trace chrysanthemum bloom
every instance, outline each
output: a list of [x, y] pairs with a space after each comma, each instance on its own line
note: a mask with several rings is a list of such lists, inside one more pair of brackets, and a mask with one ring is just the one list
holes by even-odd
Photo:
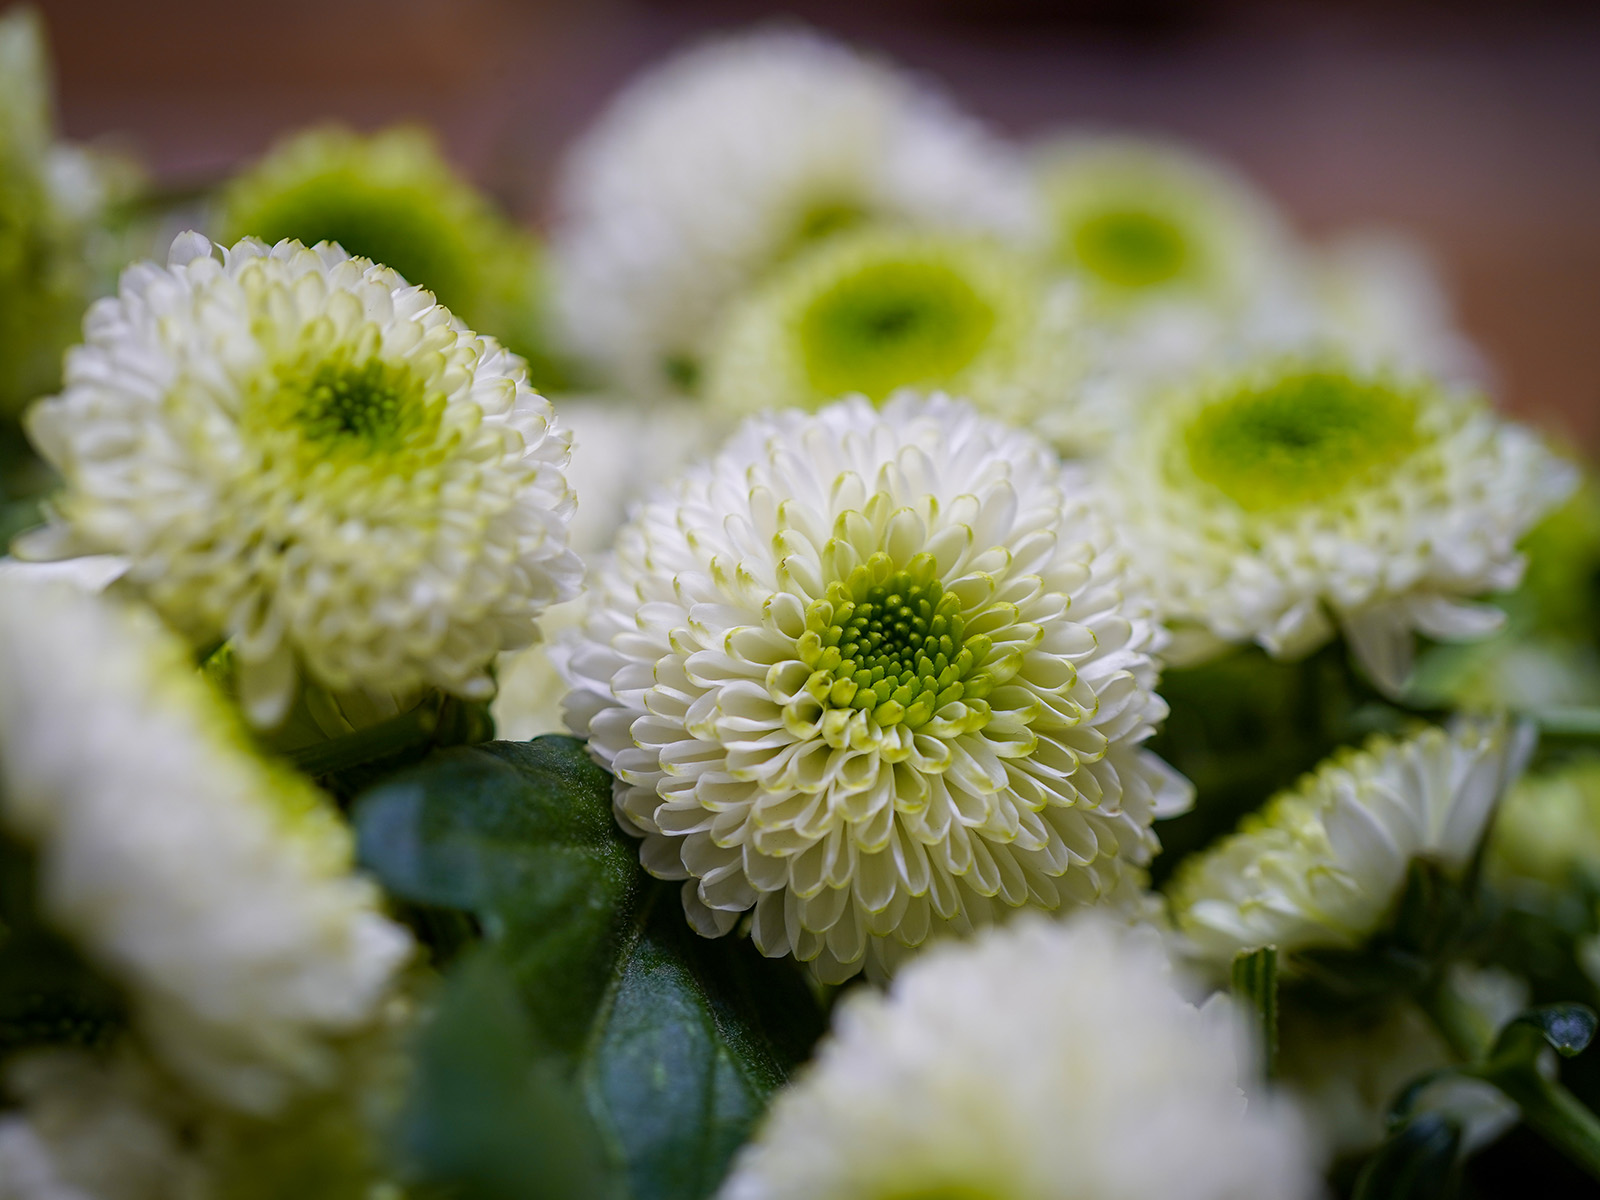
[[408, 282], [425, 288], [473, 329], [495, 336], [516, 353], [534, 361], [534, 380], [544, 382], [537, 370], [548, 351], [544, 335], [544, 272], [534, 239], [513, 225], [443, 160], [431, 135], [420, 127], [399, 126], [366, 137], [335, 125], [313, 129], [282, 141], [249, 170], [231, 181], [221, 196], [218, 240], [227, 246], [246, 236], [271, 244], [290, 238], [309, 246], [325, 240], [396, 271]]
[[936, 950], [905, 969], [887, 995], [865, 990], [846, 997], [813, 1065], [777, 1098], [758, 1136], [739, 1156], [720, 1200], [893, 1200], [1003, 1197], [1007, 1200], [1139, 1200], [1299, 1200], [1321, 1194], [1309, 1145], [1294, 1110], [1268, 1094], [1245, 1099], [1238, 1086], [1237, 1026], [1225, 1002], [1197, 1009], [1177, 991], [1158, 938], [1084, 914], [1061, 926], [1033, 920], [986, 934], [973, 944]]
[[1444, 639], [1483, 636], [1499, 624], [1499, 611], [1466, 600], [1515, 585], [1523, 570], [1517, 540], [1574, 485], [1574, 473], [1526, 429], [1498, 418], [1483, 401], [1447, 391], [1434, 383], [1360, 371], [1338, 360], [1274, 359], [1168, 396], [1112, 449], [1105, 471], [1120, 533], [1127, 537], [1137, 569], [1148, 574], [1161, 612], [1180, 635], [1171, 657], [1196, 660], [1228, 643], [1256, 642], [1276, 657], [1292, 658], [1313, 650], [1341, 630], [1375, 683], [1392, 692], [1405, 686], [1416, 631]]
[[329, 803], [304, 780], [255, 758], [229, 709], [196, 673], [186, 647], [149, 615], [68, 585], [12, 577], [0, 582], [0, 820], [38, 853], [42, 913], [127, 993], [136, 1027], [168, 1069], [200, 1091], [237, 1109], [277, 1109], [298, 1086], [323, 1086], [333, 1065], [332, 1043], [371, 1022], [410, 946], [405, 931], [381, 915], [376, 887], [350, 874], [351, 838]]
[[693, 927], [709, 937], [726, 933], [751, 909], [755, 943], [768, 955], [794, 954], [832, 982], [867, 968], [879, 975], [928, 937], [991, 922], [1018, 908], [1085, 904], [1128, 891], [1157, 844], [1150, 823], [1187, 803], [1188, 785], [1140, 746], [1167, 711], [1154, 690], [1159, 630], [1140, 601], [1123, 593], [1123, 564], [1095, 507], [1043, 444], [942, 397], [904, 395], [877, 411], [859, 396], [810, 416], [794, 411], [751, 420], [715, 460], [688, 473], [673, 493], [643, 506], [621, 533], [569, 662], [568, 721], [615, 776], [616, 816], [643, 840], [642, 862], [656, 876], [684, 880], [683, 901]]
[[1032, 231], [1033, 201], [1024, 170], [1005, 149], [938, 95], [891, 67], [808, 33], [764, 31], [707, 42], [654, 70], [624, 91], [572, 152], [558, 179], [559, 217], [552, 242], [553, 294], [560, 322], [573, 348], [634, 391], [690, 390], [707, 339], [724, 304], [799, 246], [853, 224], [886, 222], [1024, 236]]
[[1357, 949], [1382, 929], [1401, 893], [1411, 861], [1426, 858], [1447, 870], [1462, 871], [1475, 853], [1499, 799], [1523, 769], [1532, 746], [1532, 731], [1500, 720], [1461, 720], [1449, 729], [1433, 728], [1403, 740], [1376, 736], [1362, 748], [1341, 751], [1241, 823], [1237, 831], [1181, 865], [1168, 890], [1175, 924], [1195, 957], [1224, 970], [1237, 954], [1271, 944], [1287, 955], [1303, 949]]
[[49, 68], [42, 24], [33, 10], [17, 6], [0, 18], [0, 418], [12, 419], [25, 403], [58, 384], [62, 352], [72, 341], [83, 312], [100, 281], [101, 243], [110, 240], [101, 226], [108, 204], [132, 185], [134, 173], [128, 164], [56, 141]]
[[1098, 305], [1125, 310], [1176, 297], [1202, 301], [1207, 305], [1237, 307], [1251, 302], [1268, 282], [1280, 276], [1294, 253], [1293, 241], [1271, 202], [1223, 165], [1176, 144], [1130, 137], [1079, 135], [1046, 142], [1034, 152], [1035, 176], [1050, 226], [1055, 260], [1081, 280]]
[[719, 409], [740, 414], [793, 406], [814, 409], [848, 394], [859, 393], [878, 403], [902, 387], [958, 393], [984, 412], [1021, 424], [1067, 392], [1075, 381], [1072, 334], [1036, 270], [1024, 256], [994, 241], [959, 235], [870, 230], [835, 238], [781, 268], [757, 294], [730, 307], [728, 325], [708, 362], [706, 394]]
[[254, 722], [271, 725], [286, 711], [300, 670], [331, 689], [399, 692], [429, 685], [473, 699], [489, 698], [494, 655], [533, 642], [541, 609], [576, 594], [582, 567], [566, 543], [573, 501], [562, 473], [569, 447], [547, 401], [529, 388], [521, 360], [463, 327], [430, 293], [336, 247], [243, 241], [217, 258], [205, 238], [185, 233], [174, 242], [168, 268], [142, 264], [126, 271], [119, 296], [97, 303], [86, 321], [86, 342], [68, 357], [65, 391], [32, 409], [27, 425], [37, 449], [66, 479], [48, 527], [18, 545], [35, 559], [107, 552], [129, 560], [127, 576], [173, 626], [202, 646], [230, 639], [238, 658], [240, 692]]

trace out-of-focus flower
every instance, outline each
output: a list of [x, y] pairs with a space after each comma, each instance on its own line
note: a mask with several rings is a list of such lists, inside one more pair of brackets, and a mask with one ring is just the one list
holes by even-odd
[[986, 413], [1021, 424], [1066, 395], [1075, 379], [1072, 330], [1050, 301], [1042, 278], [1024, 256], [991, 240], [945, 234], [869, 230], [831, 240], [778, 271], [758, 294], [732, 307], [727, 330], [709, 361], [706, 393], [716, 407], [739, 414], [795, 406], [812, 409], [857, 392], [879, 403], [901, 387], [946, 391], [964, 398]]
[[1600, 759], [1582, 756], [1556, 768], [1530, 775], [1510, 792], [1493, 829], [1487, 861], [1491, 873], [1499, 878], [1533, 881], [1552, 890], [1565, 886], [1575, 868], [1600, 873]]
[[1163, 1197], [1172, 1200], [1287, 1200], [1319, 1194], [1312, 1151], [1296, 1113], [1271, 1095], [1243, 1097], [1237, 1083], [1237, 1025], [1223, 1002], [1197, 1010], [1177, 992], [1158, 939], [1118, 930], [1102, 918], [1079, 915], [1063, 926], [1033, 920], [928, 954], [899, 975], [887, 996], [866, 990], [846, 997], [814, 1064], [777, 1098], [757, 1139], [743, 1151], [720, 1195], [725, 1200], [898, 1200], [911, 1197], [1006, 1197], [1010, 1200], [1059, 1200], [1063, 1197]]
[[892, 67], [811, 34], [795, 31], [762, 31], [703, 43], [644, 76], [624, 91], [570, 155], [558, 181], [558, 221], [551, 245], [555, 304], [566, 337], [574, 349], [632, 392], [691, 391], [707, 341], [726, 302], [799, 247], [851, 225], [880, 222], [1025, 236], [1032, 230], [1033, 204], [1025, 173], [1009, 152], [940, 96]]
[[1046, 141], [1035, 151], [1034, 169], [1049, 224], [1055, 261], [1082, 281], [1098, 306], [1125, 311], [1175, 298], [1238, 311], [1283, 273], [1295, 252], [1292, 238], [1271, 202], [1221, 164], [1168, 141], [1082, 134]]
[[42, 24], [33, 9], [19, 6], [0, 17], [0, 417], [12, 417], [29, 400], [54, 387], [60, 378], [61, 354], [74, 339], [80, 319], [99, 282], [98, 243], [105, 238], [101, 225], [107, 206], [130, 188], [134, 174], [128, 164], [56, 142], [48, 60]]
[[764, 953], [808, 960], [825, 981], [885, 970], [928, 937], [991, 922], [1020, 907], [1052, 909], [1126, 895], [1156, 845], [1150, 822], [1187, 804], [1188, 785], [1140, 746], [1167, 711], [1154, 689], [1160, 632], [1139, 597], [1124, 593], [1124, 564], [1088, 492], [1068, 477], [1045, 445], [946, 399], [901, 395], [878, 411], [859, 397], [810, 415], [792, 411], [750, 421], [716, 459], [689, 472], [673, 493], [643, 505], [621, 534], [569, 663], [568, 721], [615, 776], [620, 822], [643, 839], [642, 862], [656, 876], [681, 880], [690, 923], [708, 937], [726, 933], [753, 908], [753, 936]]
[[1168, 889], [1173, 919], [1189, 953], [1222, 971], [1239, 953], [1270, 945], [1289, 955], [1305, 949], [1362, 947], [1390, 915], [1413, 859], [1428, 859], [1449, 870], [1462, 871], [1477, 849], [1497, 802], [1519, 775], [1532, 748], [1532, 730], [1505, 722], [1460, 720], [1451, 729], [1433, 728], [1403, 740], [1377, 736], [1360, 749], [1346, 748], [1242, 822], [1238, 831], [1181, 864]]
[[534, 383], [543, 385], [548, 350], [545, 340], [545, 278], [539, 250], [532, 237], [516, 227], [444, 161], [432, 136], [420, 127], [400, 126], [367, 137], [337, 126], [315, 128], [279, 142], [260, 162], [230, 182], [221, 197], [217, 240], [226, 245], [250, 236], [271, 244], [291, 238], [309, 246], [326, 240], [350, 253], [393, 268], [409, 283], [424, 287], [473, 329], [495, 336], [512, 351], [532, 362]]
[[66, 479], [48, 527], [18, 542], [18, 552], [37, 559], [108, 552], [128, 559], [126, 576], [172, 624], [199, 646], [232, 640], [245, 707], [255, 723], [270, 726], [285, 714], [301, 671], [332, 690], [401, 691], [429, 685], [472, 699], [488, 699], [494, 655], [533, 642], [541, 609], [576, 594], [582, 566], [566, 542], [573, 501], [562, 472], [569, 449], [548, 402], [529, 387], [521, 360], [467, 329], [424, 290], [335, 247], [243, 241], [217, 258], [201, 236], [187, 233], [175, 241], [167, 269], [146, 263], [126, 271], [119, 296], [97, 303], [86, 322], [86, 344], [69, 355], [65, 391], [31, 410], [27, 427], [39, 451]]
[[1410, 669], [1415, 631], [1450, 640], [1481, 637], [1498, 627], [1503, 614], [1469, 599], [1515, 585], [1524, 567], [1516, 543], [1575, 484], [1575, 473], [1529, 431], [1499, 418], [1485, 404], [1428, 382], [1363, 372], [1339, 360], [1271, 360], [1170, 395], [1113, 448], [1105, 471], [1119, 529], [1128, 539], [1136, 566], [1148, 575], [1163, 616], [1178, 628], [1177, 658], [1196, 661], [1228, 642], [1254, 641], [1278, 657], [1297, 658], [1342, 631], [1373, 680], [1389, 692], [1402, 689]]
[[410, 946], [407, 934], [380, 914], [376, 889], [350, 873], [351, 838], [329, 803], [303, 779], [254, 757], [227, 707], [197, 674], [183, 644], [146, 613], [66, 584], [12, 577], [0, 582], [0, 818], [39, 855], [42, 911], [128, 993], [137, 1028], [167, 1068], [201, 1092], [241, 1110], [270, 1111], [282, 1105], [297, 1087], [325, 1085], [334, 1064], [332, 1043], [370, 1023]]

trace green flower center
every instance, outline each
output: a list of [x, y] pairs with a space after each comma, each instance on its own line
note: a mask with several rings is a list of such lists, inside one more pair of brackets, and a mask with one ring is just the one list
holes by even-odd
[[797, 328], [801, 360], [810, 385], [820, 399], [831, 399], [849, 392], [860, 392], [877, 402], [903, 386], [943, 384], [970, 365], [983, 349], [996, 323], [996, 311], [967, 277], [949, 263], [894, 259], [869, 263], [838, 279], [817, 295], [800, 315]]
[[876, 1200], [1002, 1200], [994, 1193], [987, 1190], [981, 1190], [964, 1185], [937, 1185], [932, 1187], [914, 1189], [910, 1191], [896, 1191], [878, 1198]]
[[813, 670], [805, 688], [827, 708], [866, 712], [881, 728], [902, 724], [913, 730], [927, 723], [939, 709], [958, 700], [966, 703], [972, 728], [981, 728], [990, 713], [985, 699], [995, 684], [984, 668], [992, 643], [984, 634], [967, 636], [959, 602], [935, 577], [932, 556], [920, 554], [903, 570], [894, 571], [886, 554], [878, 553], [844, 579], [830, 584], [825, 597], [807, 609], [807, 630], [798, 643], [800, 658]]
[[1075, 223], [1066, 236], [1072, 257], [1085, 272], [1106, 283], [1125, 288], [1145, 288], [1167, 283], [1182, 275], [1189, 265], [1191, 254], [1188, 236], [1180, 225], [1165, 216], [1151, 211], [1131, 208], [1098, 213]]
[[270, 442], [289, 434], [298, 468], [308, 471], [320, 463], [382, 465], [387, 471], [409, 476], [437, 456], [438, 437], [447, 398], [412, 368], [377, 356], [354, 353], [321, 358], [310, 354], [282, 363], [263, 382], [261, 394], [246, 418], [247, 427]]
[[1418, 395], [1381, 380], [1359, 379], [1334, 370], [1307, 370], [1281, 376], [1263, 385], [1254, 385], [1206, 406], [1183, 431], [1191, 471], [1246, 511], [1269, 512], [1332, 499], [1394, 467], [1420, 445]]

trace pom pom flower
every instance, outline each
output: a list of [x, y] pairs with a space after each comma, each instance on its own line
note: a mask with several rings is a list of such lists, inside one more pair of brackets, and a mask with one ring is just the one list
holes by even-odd
[[350, 874], [351, 839], [334, 811], [307, 782], [255, 758], [222, 702], [195, 671], [184, 646], [148, 615], [69, 585], [12, 576], [0, 582], [0, 815], [9, 829], [38, 850], [43, 912], [128, 993], [136, 1026], [169, 1069], [205, 1095], [242, 1110], [273, 1111], [299, 1086], [324, 1084], [333, 1064], [331, 1043], [371, 1021], [410, 945], [406, 933], [379, 913], [376, 889]]
[[1423, 857], [1450, 871], [1462, 871], [1474, 856], [1500, 798], [1521, 773], [1532, 747], [1532, 731], [1505, 721], [1461, 721], [1450, 729], [1432, 728], [1402, 741], [1378, 736], [1361, 749], [1344, 750], [1247, 819], [1234, 834], [1182, 864], [1169, 889], [1174, 922], [1196, 957], [1224, 971], [1237, 953], [1272, 944], [1287, 955], [1305, 949], [1357, 949], [1382, 928], [1400, 894], [1410, 862]]
[[1296, 658], [1330, 639], [1338, 623], [1373, 680], [1390, 692], [1402, 689], [1409, 674], [1414, 630], [1445, 639], [1482, 636], [1498, 626], [1500, 612], [1465, 601], [1516, 585], [1523, 568], [1516, 541], [1575, 484], [1575, 474], [1525, 429], [1498, 419], [1483, 403], [1428, 384], [1354, 370], [1336, 361], [1275, 360], [1170, 397], [1114, 447], [1105, 470], [1118, 522], [1139, 568], [1148, 574], [1163, 615], [1188, 636], [1174, 644], [1180, 658], [1201, 658], [1222, 642], [1256, 642], [1278, 657]]
[[543, 353], [543, 273], [534, 240], [515, 227], [443, 160], [429, 132], [417, 127], [395, 127], [368, 137], [334, 126], [313, 129], [282, 141], [251, 169], [232, 180], [223, 193], [218, 220], [220, 241], [228, 245], [248, 235], [270, 244], [290, 238], [309, 246], [327, 240], [351, 254], [391, 267], [409, 283], [427, 288], [439, 301], [476, 330], [495, 335], [514, 352], [537, 363]]
[[1036, 179], [1051, 228], [1055, 260], [1078, 279], [1097, 304], [1112, 310], [1126, 310], [1173, 298], [1215, 306], [1238, 307], [1254, 299], [1268, 282], [1282, 274], [1285, 260], [1292, 257], [1292, 240], [1270, 201], [1218, 163], [1176, 145], [1127, 137], [1075, 136], [1044, 143], [1035, 154]]
[[559, 218], [551, 245], [558, 316], [572, 347], [633, 391], [691, 390], [705, 343], [725, 303], [796, 248], [849, 226], [875, 221], [1021, 235], [1031, 232], [1032, 200], [1021, 164], [945, 100], [885, 65], [808, 33], [766, 31], [714, 41], [692, 50], [632, 84], [574, 149], [558, 181]]
[[761, 293], [731, 310], [728, 329], [708, 365], [707, 396], [716, 406], [740, 413], [795, 406], [813, 409], [853, 392], [880, 402], [902, 387], [958, 393], [983, 411], [1023, 423], [1072, 382], [1072, 340], [1064, 327], [1051, 327], [1044, 283], [1021, 256], [991, 241], [938, 234], [867, 231], [835, 238], [779, 271]]
[[429, 685], [476, 700], [493, 693], [488, 669], [496, 653], [533, 642], [541, 609], [576, 593], [582, 567], [566, 543], [573, 502], [562, 473], [569, 451], [547, 401], [528, 387], [521, 360], [466, 329], [427, 292], [335, 247], [243, 241], [217, 258], [205, 238], [186, 233], [175, 241], [168, 267], [130, 267], [117, 297], [98, 303], [86, 321], [86, 344], [69, 356], [65, 391], [32, 409], [27, 426], [36, 446], [66, 479], [49, 526], [19, 547], [32, 558], [114, 553], [128, 560], [127, 576], [171, 624], [201, 646], [232, 639], [245, 706], [257, 724], [273, 724], [285, 713], [300, 669], [329, 688], [396, 692]]
[[973, 945], [940, 949], [906, 968], [887, 995], [864, 991], [847, 997], [814, 1064], [776, 1101], [756, 1139], [740, 1156], [719, 1200], [905, 1200], [928, 1197], [1058, 1200], [1062, 1197], [1162, 1197], [1171, 1200], [1299, 1200], [1319, 1194], [1307, 1139], [1294, 1111], [1264, 1095], [1245, 1102], [1237, 1086], [1236, 1027], [1223, 1004], [1197, 1010], [1177, 992], [1157, 937], [1134, 936], [1084, 914], [1059, 927], [1035, 920], [986, 934]]
[[1167, 711], [1154, 691], [1159, 630], [1137, 599], [1123, 594], [1123, 565], [1096, 510], [1044, 445], [947, 399], [903, 395], [878, 412], [859, 397], [821, 411], [752, 419], [715, 460], [690, 472], [673, 493], [644, 505], [624, 529], [569, 661], [569, 722], [616, 777], [615, 810], [625, 828], [643, 837], [642, 862], [657, 876], [684, 880], [683, 903], [696, 930], [720, 936], [753, 908], [753, 936], [764, 953], [808, 960], [825, 981], [886, 968], [930, 936], [990, 922], [1021, 906], [1052, 909], [1125, 893], [1156, 846], [1150, 822], [1188, 802], [1188, 786], [1140, 746]]

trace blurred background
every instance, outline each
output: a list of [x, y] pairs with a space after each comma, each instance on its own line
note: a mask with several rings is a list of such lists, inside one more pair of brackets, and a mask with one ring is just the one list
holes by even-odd
[[71, 138], [119, 142], [142, 155], [174, 190], [209, 182], [264, 149], [276, 135], [329, 116], [365, 129], [412, 118], [435, 128], [448, 155], [523, 218], [537, 223], [555, 157], [615, 89], [640, 67], [705, 31], [789, 16], [879, 50], [941, 78], [967, 107], [1012, 135], [1065, 123], [1100, 123], [1184, 135], [1231, 159], [1281, 200], [1307, 234], [1369, 224], [1403, 227], [1433, 250], [1454, 290], [1465, 328], [1491, 355], [1510, 406], [1600, 450], [1600, 4], [1473, 2], [1258, 3], [1167, 0], [831, 0], [783, 5], [716, 0], [596, 0], [567, 4], [519, 0], [178, 0], [136, 5], [114, 0], [39, 0], [55, 47], [64, 130]]

